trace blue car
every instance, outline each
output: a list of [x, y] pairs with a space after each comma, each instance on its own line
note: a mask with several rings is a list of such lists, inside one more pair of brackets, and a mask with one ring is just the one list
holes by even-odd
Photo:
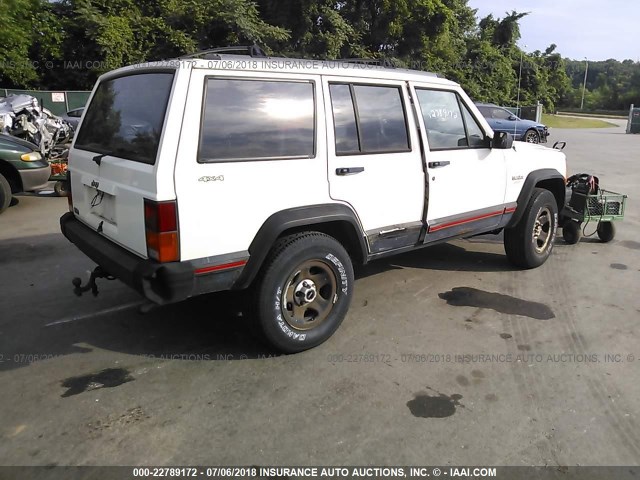
[[512, 134], [516, 140], [523, 141], [530, 143], [546, 143], [549, 135], [548, 128], [544, 125], [534, 121], [521, 119], [505, 108], [492, 104], [477, 104], [476, 105], [491, 127], [496, 132], [507, 132]]

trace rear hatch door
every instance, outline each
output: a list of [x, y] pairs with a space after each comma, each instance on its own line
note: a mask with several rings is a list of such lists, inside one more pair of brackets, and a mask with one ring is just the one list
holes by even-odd
[[101, 78], [94, 90], [70, 154], [69, 168], [71, 175], [74, 214], [83, 222], [114, 242], [143, 257], [147, 256], [144, 219], [144, 199], [159, 200], [170, 200], [175, 198], [173, 174], [177, 141], [166, 141], [166, 131], [180, 131], [181, 116], [171, 122], [170, 107], [174, 102], [175, 86], [177, 74], [176, 69], [130, 68]]

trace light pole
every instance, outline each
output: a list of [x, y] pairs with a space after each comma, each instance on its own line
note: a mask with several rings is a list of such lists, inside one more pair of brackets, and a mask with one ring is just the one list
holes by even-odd
[[[521, 50], [521, 55], [519, 71], [518, 85], [517, 98], [517, 105], [518, 119], [520, 116], [520, 96], [521, 84], [522, 72], [523, 62], [524, 50]], [[517, 129], [517, 121], [514, 127], [514, 136], [516, 135]], [[527, 45], [524, 45], [524, 48], [527, 48]]]
[[583, 110], [584, 105], [584, 101], [586, 89], [586, 85], [588, 72], [588, 60], [585, 56], [585, 61], [586, 63], [584, 79], [582, 96], [581, 105], [580, 109]]
[[[520, 96], [521, 84], [522, 71], [523, 63], [524, 50], [521, 50], [521, 55], [519, 71], [518, 85], [517, 98], [517, 108], [519, 109]], [[522, 47], [527, 48], [527, 44]]]

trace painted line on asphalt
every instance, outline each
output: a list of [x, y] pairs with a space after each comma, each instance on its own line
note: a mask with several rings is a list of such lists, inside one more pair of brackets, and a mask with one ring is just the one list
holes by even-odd
[[49, 327], [57, 325], [80, 321], [91, 318], [93, 318], [111, 313], [118, 312], [142, 306], [147, 303], [143, 301], [137, 301], [118, 306], [105, 309], [99, 311], [77, 316], [64, 318], [60, 320], [46, 324], [45, 327]]

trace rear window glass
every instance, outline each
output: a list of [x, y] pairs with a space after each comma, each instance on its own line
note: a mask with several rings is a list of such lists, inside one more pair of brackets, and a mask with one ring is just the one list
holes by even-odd
[[400, 89], [396, 87], [376, 86], [355, 85], [354, 90], [358, 112], [362, 143], [362, 150], [367, 153], [408, 151], [410, 149], [403, 103]]
[[336, 151], [338, 154], [343, 153], [360, 152], [359, 140], [355, 113], [350, 86], [345, 84], [331, 84], [330, 89], [335, 129], [335, 137]]
[[310, 158], [315, 155], [315, 112], [313, 83], [306, 81], [278, 81], [211, 78], [207, 80], [205, 105], [202, 126], [199, 153], [199, 162], [234, 161], [254, 159]]
[[357, 154], [390, 153], [410, 151], [410, 147], [405, 112], [400, 88], [395, 86], [360, 85], [355, 84], [330, 84], [330, 89], [335, 131], [336, 155]]
[[146, 73], [121, 77], [105, 81], [98, 86], [87, 111], [75, 144], [75, 148], [149, 164], [155, 163], [169, 97], [173, 80], [173, 73]]

